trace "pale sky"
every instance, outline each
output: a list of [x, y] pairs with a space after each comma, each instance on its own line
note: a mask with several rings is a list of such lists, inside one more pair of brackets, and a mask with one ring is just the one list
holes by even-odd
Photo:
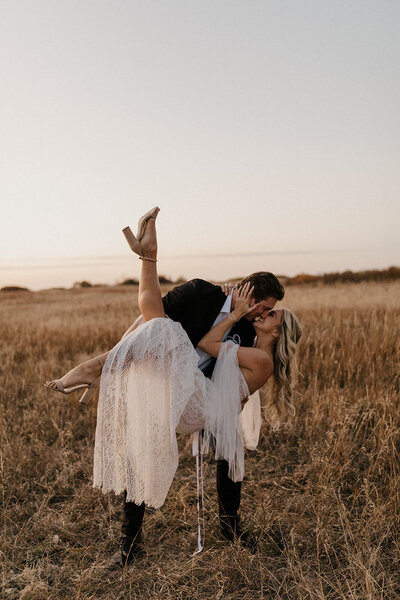
[[0, 0], [0, 285], [26, 285], [31, 288], [71, 285], [76, 280], [111, 283], [139, 274], [140, 262], [131, 254], [120, 229], [130, 224], [135, 232], [138, 217], [157, 203], [161, 208], [158, 225], [160, 254], [159, 272], [170, 276], [201, 277], [220, 280], [262, 269], [290, 275], [301, 272], [318, 273], [335, 270], [381, 268], [400, 263], [400, 113], [400, 1], [224, 0]]

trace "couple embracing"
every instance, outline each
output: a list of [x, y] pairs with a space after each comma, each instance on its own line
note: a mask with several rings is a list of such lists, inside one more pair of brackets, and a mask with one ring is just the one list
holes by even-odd
[[178, 465], [177, 432], [190, 434], [202, 430], [204, 438], [211, 441], [217, 461], [217, 489], [221, 536], [228, 541], [236, 540], [253, 550], [255, 542], [242, 528], [239, 521], [241, 487], [244, 471], [243, 436], [238, 417], [248, 397], [263, 386], [272, 375], [274, 382], [272, 404], [281, 419], [294, 412], [292, 393], [296, 372], [295, 351], [302, 331], [296, 317], [287, 309], [274, 307], [284, 296], [284, 288], [271, 272], [253, 273], [225, 295], [221, 287], [199, 279], [192, 280], [173, 289], [162, 298], [157, 273], [157, 240], [155, 223], [159, 210], [157, 206], [140, 219], [136, 238], [128, 227], [124, 233], [131, 248], [142, 261], [138, 298], [140, 316], [113, 349], [74, 368], [62, 378], [44, 384], [49, 388], [65, 393], [87, 388], [82, 400], [86, 403], [96, 388], [100, 386], [94, 456], [94, 485], [106, 492], [124, 493], [124, 513], [120, 548], [111, 559], [110, 566], [129, 564], [141, 549], [143, 520], [146, 505], [158, 508], [164, 503]]

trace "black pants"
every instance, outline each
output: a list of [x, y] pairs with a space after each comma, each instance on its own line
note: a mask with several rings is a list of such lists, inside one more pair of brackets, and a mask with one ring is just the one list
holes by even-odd
[[[241, 488], [241, 482], [233, 482], [228, 476], [229, 465], [227, 461], [219, 460], [217, 463], [217, 488], [219, 511], [220, 519], [225, 517], [236, 517], [240, 506]], [[125, 491], [124, 502], [124, 514], [122, 526], [122, 535], [134, 538], [139, 538], [141, 533], [145, 509], [145, 504], [138, 505], [133, 502], [126, 502], [126, 493]]]

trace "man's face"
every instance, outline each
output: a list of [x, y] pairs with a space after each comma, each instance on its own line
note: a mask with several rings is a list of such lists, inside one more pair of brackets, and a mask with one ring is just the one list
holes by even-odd
[[268, 297], [257, 303], [253, 298], [250, 303], [250, 306], [255, 306], [254, 310], [253, 310], [248, 314], [245, 317], [247, 320], [252, 321], [257, 317], [265, 318], [269, 312], [276, 306], [277, 299], [272, 297]]

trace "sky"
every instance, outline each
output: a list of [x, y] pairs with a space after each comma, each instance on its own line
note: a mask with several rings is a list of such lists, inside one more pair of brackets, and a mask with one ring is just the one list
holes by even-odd
[[95, 283], [115, 283], [139, 275], [140, 263], [129, 249], [120, 229], [130, 224], [135, 232], [139, 216], [158, 204], [159, 272], [172, 278], [197, 276], [218, 281], [264, 269], [285, 275], [387, 267], [400, 264], [400, 112], [400, 35], [400, 2], [387, 0], [275, 0], [0, 0], [0, 285], [25, 285], [33, 289], [65, 285], [85, 279]]

